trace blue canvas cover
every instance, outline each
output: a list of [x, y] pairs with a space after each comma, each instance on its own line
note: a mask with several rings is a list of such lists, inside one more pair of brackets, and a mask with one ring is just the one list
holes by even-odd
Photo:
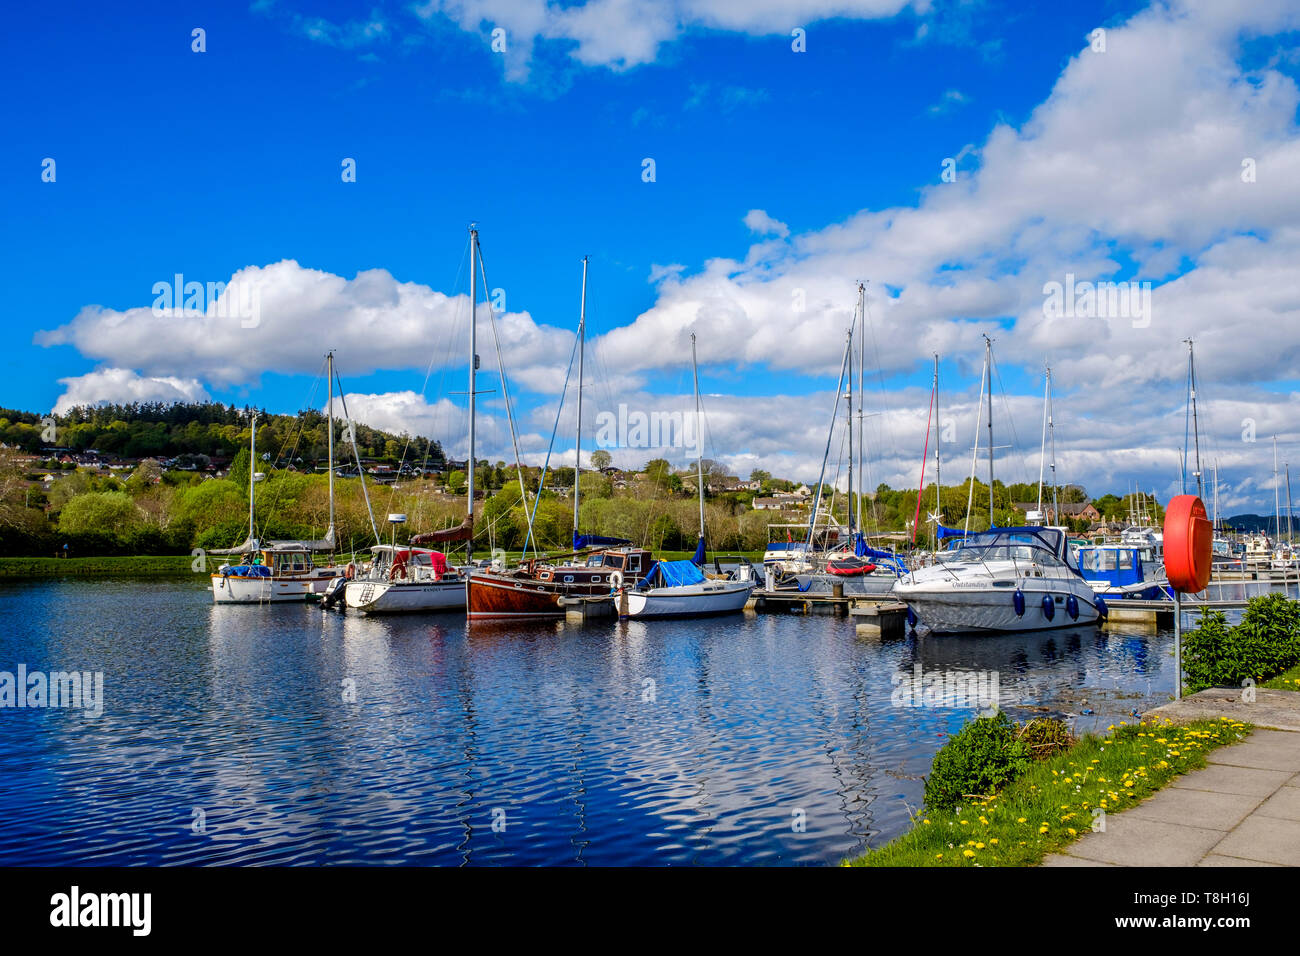
[[657, 566], [665, 586], [678, 586], [702, 583], [706, 579], [699, 567], [693, 562], [689, 560], [680, 560], [676, 561], [661, 561]]
[[633, 543], [628, 539], [613, 537], [580, 534], [575, 532], [573, 536], [573, 547], [575, 551], [594, 546], [610, 546], [627, 545]]

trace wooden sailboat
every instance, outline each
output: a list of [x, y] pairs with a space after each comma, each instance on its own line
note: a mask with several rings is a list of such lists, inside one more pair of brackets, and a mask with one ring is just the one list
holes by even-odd
[[[577, 436], [574, 481], [573, 551], [569, 562], [563, 564], [535, 559], [509, 570], [471, 570], [468, 575], [466, 598], [467, 618], [472, 621], [499, 620], [538, 620], [562, 618], [565, 613], [563, 598], [606, 595], [619, 583], [639, 581], [654, 563], [651, 553], [641, 548], [629, 547], [630, 543], [581, 534], [579, 526], [579, 491], [581, 436], [582, 357], [585, 346], [585, 309], [588, 259], [584, 256], [578, 339], [579, 364]], [[593, 552], [583, 550], [593, 545], [612, 545]]]

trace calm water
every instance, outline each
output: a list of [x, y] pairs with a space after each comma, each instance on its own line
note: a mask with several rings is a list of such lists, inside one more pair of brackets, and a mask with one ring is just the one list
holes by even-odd
[[70, 581], [0, 583], [0, 670], [104, 672], [104, 714], [92, 720], [70, 710], [0, 708], [0, 864], [827, 864], [904, 832], [933, 754], [975, 709], [891, 706], [896, 671], [997, 670], [1002, 704], [1015, 716], [1093, 710], [1078, 726], [1104, 726], [1166, 699], [1173, 686], [1170, 636], [1085, 629], [1003, 638], [913, 638], [888, 644], [857, 637], [851, 619], [828, 616], [746, 615], [708, 621], [470, 628], [456, 615], [369, 619], [322, 612], [315, 606], [213, 607], [209, 592], [190, 580]]

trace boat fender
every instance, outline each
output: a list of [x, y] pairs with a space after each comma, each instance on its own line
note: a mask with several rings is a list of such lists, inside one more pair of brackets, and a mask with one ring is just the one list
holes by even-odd
[[1072, 594], [1067, 597], [1066, 606], [1067, 612], [1072, 620], [1077, 620], [1079, 615], [1079, 608], [1077, 598]]
[[1108, 616], [1108, 607], [1102, 596], [1097, 596], [1096, 601], [1096, 607], [1100, 618], [1105, 620]]
[[609, 576], [609, 581], [611, 586], [611, 590], [619, 590], [623, 587], [624, 578], [622, 572], [618, 570], [613, 570]]
[[346, 565], [345, 572], [345, 577], [348, 581], [354, 579], [356, 574], [357, 568], [355, 562], [350, 562]]
[[909, 627], [915, 629], [918, 619], [913, 608], [909, 605], [907, 609], [906, 619]]
[[1044, 595], [1042, 599], [1042, 610], [1045, 618], [1049, 621], [1053, 620], [1055, 612], [1055, 606], [1053, 597], [1050, 593]]
[[1013, 595], [1013, 605], [1017, 617], [1022, 617], [1025, 611], [1025, 598], [1022, 590], [1017, 588]]

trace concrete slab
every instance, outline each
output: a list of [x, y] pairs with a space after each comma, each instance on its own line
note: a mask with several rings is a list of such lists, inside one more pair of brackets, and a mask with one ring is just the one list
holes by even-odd
[[1196, 865], [1200, 867], [1276, 867], [1281, 865], [1279, 864], [1248, 860], [1211, 853]]
[[1069, 847], [1069, 855], [1124, 866], [1193, 866], [1225, 837], [1222, 830], [1179, 825], [1138, 817], [1130, 811], [1112, 815], [1107, 818], [1107, 830], [1103, 833], [1090, 833]]
[[1169, 789], [1195, 789], [1220, 793], [1254, 795], [1262, 797], [1269, 796], [1292, 778], [1286, 771], [1255, 769], [1224, 765], [1211, 765], [1203, 769], [1180, 776], [1169, 784]]
[[1300, 731], [1300, 692], [1256, 688], [1254, 703], [1242, 702], [1240, 690], [1218, 688], [1202, 691], [1178, 701], [1171, 702], [1146, 712], [1143, 717], [1166, 717], [1178, 723], [1223, 717], [1245, 721], [1262, 728], [1275, 728], [1286, 731]]
[[1075, 857], [1065, 854], [1052, 854], [1044, 858], [1041, 865], [1047, 867], [1113, 867], [1115, 864]]
[[1245, 742], [1221, 748], [1210, 753], [1207, 758], [1208, 764], [1283, 771], [1291, 773], [1300, 772], [1300, 735], [1289, 734], [1295, 739], [1285, 742], [1255, 740], [1253, 736]]
[[1252, 814], [1213, 848], [1216, 854], [1288, 866], [1300, 866], [1300, 822]]
[[1167, 788], [1155, 794], [1139, 805], [1123, 811], [1124, 815], [1133, 815], [1139, 818], [1223, 831], [1231, 830], [1260, 805], [1263, 798], [1259, 795], [1250, 795], [1223, 793], [1204, 790]]
[[1288, 786], [1280, 788], [1276, 793], [1261, 804], [1256, 812], [1260, 815], [1300, 822], [1300, 787], [1292, 786]]

